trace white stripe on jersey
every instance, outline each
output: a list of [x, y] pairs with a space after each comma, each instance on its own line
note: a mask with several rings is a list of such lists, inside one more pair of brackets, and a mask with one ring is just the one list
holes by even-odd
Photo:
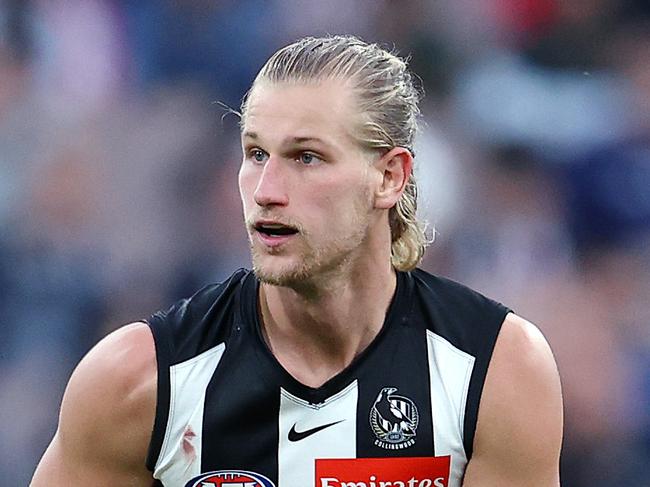
[[222, 343], [186, 361], [170, 367], [170, 395], [169, 416], [164, 439], [153, 477], [162, 481], [164, 485], [182, 486], [193, 477], [201, 473], [201, 459], [203, 420], [203, 415], [207, 386], [223, 355], [226, 344]]
[[431, 405], [433, 421], [435, 456], [452, 455], [451, 473], [448, 487], [460, 487], [463, 473], [467, 463], [467, 457], [463, 443], [463, 439], [465, 408], [471, 375], [474, 367], [475, 357], [455, 347], [447, 340], [427, 329], [427, 342], [431, 391]]
[[[356, 424], [358, 393], [358, 384], [356, 380], [346, 388], [317, 405], [311, 404], [281, 389], [279, 424], [279, 439], [278, 458], [279, 466], [278, 486], [312, 486], [315, 478], [315, 459], [336, 458], [356, 458], [356, 441], [357, 429]], [[332, 425], [297, 441], [289, 441], [289, 432], [293, 429], [299, 433], [326, 425]]]

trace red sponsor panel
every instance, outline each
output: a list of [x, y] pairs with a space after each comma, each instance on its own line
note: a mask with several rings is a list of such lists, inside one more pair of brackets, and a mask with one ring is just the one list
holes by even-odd
[[316, 459], [316, 466], [315, 470], [316, 480], [315, 487], [447, 487], [449, 478], [451, 457], [446, 455], [441, 457], [370, 458], [350, 459]]

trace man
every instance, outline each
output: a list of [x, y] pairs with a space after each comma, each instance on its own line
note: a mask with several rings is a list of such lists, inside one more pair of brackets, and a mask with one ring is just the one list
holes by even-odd
[[72, 376], [63, 400], [59, 427], [34, 476], [32, 486], [143, 486], [152, 484], [169, 486], [324, 487], [468, 487], [513, 486], [550, 487], [559, 485], [558, 466], [562, 429], [562, 409], [559, 379], [550, 349], [536, 328], [506, 308], [462, 286], [415, 269], [426, 246], [423, 229], [415, 217], [416, 193], [411, 149], [416, 128], [418, 95], [404, 61], [383, 50], [350, 37], [306, 38], [278, 51], [262, 68], [242, 107], [242, 161], [239, 184], [255, 272], [239, 270], [225, 283], [209, 286], [165, 312], [118, 330], [103, 340], [84, 358]]

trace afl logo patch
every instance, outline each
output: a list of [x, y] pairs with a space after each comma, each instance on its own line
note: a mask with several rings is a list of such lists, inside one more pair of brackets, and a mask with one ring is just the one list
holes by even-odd
[[384, 387], [377, 396], [370, 413], [370, 425], [376, 437], [375, 445], [385, 449], [394, 450], [407, 448], [415, 444], [415, 438], [419, 420], [419, 414], [415, 404], [410, 398], [395, 394], [398, 388], [390, 387]]
[[215, 471], [202, 474], [194, 478], [187, 483], [184, 487], [275, 487], [275, 484], [265, 476], [253, 472], [236, 470], [223, 470], [221, 471]]

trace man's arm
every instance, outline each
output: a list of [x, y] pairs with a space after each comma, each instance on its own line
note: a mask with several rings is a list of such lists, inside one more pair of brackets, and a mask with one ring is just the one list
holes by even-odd
[[135, 323], [124, 327], [109, 335], [96, 345], [80, 363], [72, 375], [63, 398], [57, 432], [37, 468], [30, 487], [85, 487], [89, 485], [100, 487], [108, 486], [143, 487], [152, 485], [152, 475], [144, 466], [154, 421], [156, 402], [157, 372], [155, 350], [151, 332], [145, 323]]
[[480, 404], [472, 458], [467, 467], [463, 487], [559, 487], [559, 458], [562, 440], [563, 418], [561, 391], [558, 371], [549, 346], [539, 330], [532, 324], [513, 314], [508, 314], [497, 341], [488, 371]]

